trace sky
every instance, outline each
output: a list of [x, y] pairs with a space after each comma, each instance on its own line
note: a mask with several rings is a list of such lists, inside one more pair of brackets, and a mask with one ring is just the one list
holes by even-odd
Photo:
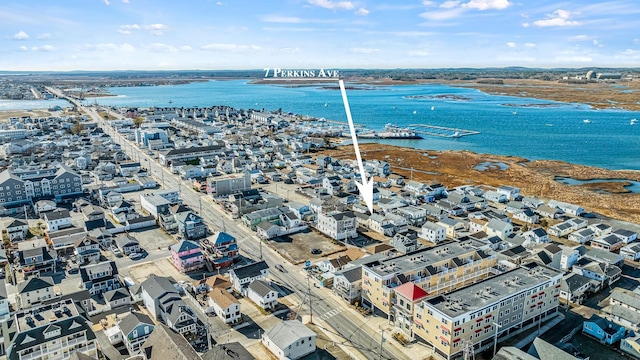
[[213, 0], [1, 0], [0, 5], [0, 70], [36, 71], [107, 70], [194, 70], [283, 68], [291, 69], [338, 68], [395, 68], [492, 67], [517, 66], [550, 68], [555, 67], [640, 67], [639, 0], [592, 1], [510, 0]]

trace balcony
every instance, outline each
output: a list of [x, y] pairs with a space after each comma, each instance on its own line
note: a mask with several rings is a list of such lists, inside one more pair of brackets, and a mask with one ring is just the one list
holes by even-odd
[[22, 360], [28, 360], [41, 358], [42, 356], [45, 352], [41, 350], [37, 351], [36, 351], [23, 355], [21, 355], [20, 358]]

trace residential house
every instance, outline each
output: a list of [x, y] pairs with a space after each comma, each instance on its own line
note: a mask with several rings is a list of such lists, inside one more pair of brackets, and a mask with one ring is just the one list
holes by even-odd
[[257, 305], [263, 309], [273, 309], [277, 306], [278, 302], [277, 300], [279, 293], [272, 287], [266, 282], [261, 280], [254, 280], [247, 288], [247, 297]]
[[619, 249], [624, 246], [624, 242], [621, 238], [617, 236], [612, 234], [602, 236], [598, 237], [591, 240], [591, 245], [593, 248], [597, 248], [608, 251], [614, 251]]
[[582, 332], [594, 338], [604, 344], [612, 345], [621, 340], [626, 336], [626, 328], [618, 325], [596, 315], [593, 315], [588, 321], [584, 321], [583, 325]]
[[29, 227], [27, 222], [19, 219], [15, 219], [8, 225], [6, 227], [7, 234], [11, 242], [16, 242], [26, 240], [29, 231]]
[[541, 216], [545, 218], [551, 219], [555, 219], [559, 217], [562, 213], [562, 211], [556, 207], [552, 207], [547, 205], [541, 205], [536, 208], [536, 212]]
[[54, 280], [50, 277], [31, 277], [17, 284], [18, 302], [18, 306], [22, 309], [29, 308], [46, 301], [52, 298], [54, 294]]
[[640, 358], [640, 335], [635, 335], [622, 339], [620, 345], [620, 349], [626, 353], [637, 359]]
[[577, 218], [573, 218], [554, 225], [548, 228], [548, 234], [559, 237], [567, 236], [568, 234], [586, 227], [589, 223], [585, 219]]
[[27, 241], [20, 242], [18, 246], [17, 258], [24, 274], [30, 274], [38, 272], [53, 272], [55, 268], [55, 264], [57, 259], [57, 255], [55, 250], [49, 250], [49, 249], [44, 239], [36, 239]]
[[241, 314], [239, 301], [226, 290], [219, 288], [213, 288], [207, 293], [209, 306], [217, 316], [227, 324], [236, 323], [240, 318]]
[[131, 304], [131, 297], [127, 289], [123, 287], [103, 293], [103, 297], [108, 308], [111, 309], [115, 309], [119, 307]]
[[569, 302], [577, 304], [581, 304], [584, 299], [585, 299], [588, 292], [591, 288], [591, 279], [576, 273], [570, 273], [563, 276], [561, 283], [560, 292], [560, 299], [562, 299], [566, 302]]
[[114, 261], [105, 261], [103, 262], [86, 265], [80, 268], [81, 279], [84, 286], [92, 296], [95, 295], [99, 295], [105, 292], [120, 288], [120, 284], [117, 267]]
[[342, 298], [351, 304], [353, 304], [360, 301], [362, 288], [362, 270], [361, 266], [352, 266], [336, 272], [334, 274], [334, 280], [332, 289], [334, 293]]
[[193, 292], [197, 294], [202, 293], [206, 293], [215, 288], [220, 288], [226, 291], [231, 292], [233, 289], [233, 285], [225, 275], [218, 274], [193, 282], [191, 285]]
[[269, 267], [265, 261], [261, 261], [237, 267], [229, 271], [230, 281], [232, 282], [234, 290], [240, 293], [244, 293], [247, 286], [255, 280], [262, 280], [267, 279]]
[[118, 328], [122, 335], [123, 342], [125, 345], [130, 355], [135, 355], [139, 353], [143, 344], [149, 338], [155, 327], [155, 322], [145, 314], [135, 311], [133, 311], [125, 316], [117, 325]]
[[580, 244], [584, 244], [590, 241], [594, 238], [595, 234], [593, 230], [589, 228], [585, 228], [573, 232], [568, 235], [568, 240], [579, 243]]
[[418, 246], [418, 235], [415, 231], [411, 230], [403, 234], [395, 234], [391, 241], [390, 245], [397, 249], [400, 253], [405, 254], [417, 250]]
[[351, 260], [347, 255], [341, 255], [334, 258], [328, 259], [323, 261], [318, 264], [319, 269], [325, 272], [329, 272], [329, 273], [333, 274], [337, 271], [341, 270], [347, 266]]
[[588, 228], [594, 231], [596, 237], [601, 237], [610, 234], [612, 230], [613, 229], [611, 225], [603, 223], [594, 223], [589, 225], [588, 224]]
[[160, 305], [162, 301], [166, 301], [170, 299], [181, 299], [178, 291], [174, 285], [170, 282], [168, 278], [152, 275], [141, 283], [131, 288], [131, 291], [135, 301], [142, 301], [144, 305], [154, 319], [161, 318], [161, 312]]
[[192, 334], [196, 334], [197, 317], [193, 310], [180, 298], [176, 299], [174, 295], [169, 294], [160, 299], [160, 312], [162, 320], [172, 329], [181, 334], [184, 335], [188, 333]]
[[518, 199], [520, 196], [520, 189], [516, 187], [508, 186], [505, 185], [498, 187], [496, 191], [501, 194], [504, 194], [508, 200], [512, 201]]
[[506, 195], [502, 193], [500, 193], [496, 191], [493, 191], [489, 190], [491, 191], [486, 191], [483, 195], [484, 198], [488, 201], [499, 203], [504, 203], [508, 201], [508, 199]]
[[487, 235], [492, 236], [496, 236], [505, 241], [513, 232], [513, 227], [510, 223], [503, 221], [495, 219], [491, 219], [486, 225], [484, 230]]
[[573, 266], [572, 271], [573, 272], [594, 280], [593, 285], [594, 292], [598, 292], [606, 286], [610, 286], [621, 278], [622, 270], [617, 266], [583, 257]]
[[413, 334], [412, 327], [415, 307], [424, 299], [430, 295], [427, 292], [415, 284], [411, 281], [409, 281], [395, 288], [394, 287], [395, 299], [394, 298], [395, 305], [391, 309], [390, 321], [393, 321], [394, 326], [400, 329], [407, 337], [412, 338]]
[[391, 222], [391, 220], [379, 214], [372, 214], [368, 219], [368, 226], [371, 230], [384, 235], [388, 236], [392, 236], [395, 232], [395, 226]]
[[539, 223], [539, 217], [533, 210], [529, 208], [525, 208], [514, 212], [513, 214], [513, 218], [524, 223], [531, 224], [535, 224]]
[[208, 230], [206, 223], [203, 221], [202, 217], [192, 212], [188, 211], [175, 214], [175, 220], [178, 226], [179, 233], [183, 235], [186, 239], [191, 240], [195, 240], [203, 238], [207, 236]]
[[96, 238], [87, 234], [82, 237], [78, 239], [74, 242], [74, 253], [76, 257], [79, 264], [82, 265], [90, 262], [99, 260], [101, 255], [100, 250], [100, 242]]
[[402, 207], [396, 210], [396, 214], [401, 216], [407, 219], [407, 223], [413, 226], [421, 226], [426, 220], [426, 210], [422, 208], [414, 206], [409, 205], [409, 206]]
[[95, 334], [92, 329], [92, 323], [86, 311], [72, 298], [58, 300], [29, 309], [16, 311], [8, 321], [2, 324], [2, 331], [5, 343], [10, 345], [6, 347], [6, 359], [65, 359], [75, 354], [83, 354], [84, 358], [98, 359], [98, 343]]
[[43, 213], [42, 216], [47, 228], [47, 231], [50, 232], [57, 231], [72, 226], [70, 214], [68, 210], [64, 209], [57, 209], [52, 211]]
[[316, 351], [316, 333], [297, 320], [288, 320], [280, 322], [264, 333], [261, 340], [263, 345], [279, 360], [295, 360], [303, 357]]
[[550, 240], [549, 236], [543, 228], [539, 227], [525, 232], [522, 235], [530, 240], [531, 242], [539, 244], [545, 244], [550, 242]]
[[183, 336], [173, 330], [169, 327], [163, 324], [158, 324], [154, 329], [151, 335], [143, 345], [141, 352], [144, 356], [144, 360], [167, 360], [167, 354], [171, 354], [172, 359], [189, 360], [194, 359], [198, 360], [200, 356]]
[[612, 232], [612, 234], [617, 236], [622, 239], [625, 244], [628, 244], [632, 242], [637, 240], [637, 236], [638, 236], [637, 232], [625, 229], [616, 229], [616, 230]]
[[183, 240], [178, 243], [170, 246], [171, 256], [173, 265], [181, 272], [188, 272], [198, 270], [205, 266], [205, 259], [200, 247], [197, 243], [189, 240]]
[[620, 248], [620, 255], [624, 256], [625, 258], [633, 261], [637, 261], [640, 260], [640, 244], [630, 244]]
[[141, 250], [138, 240], [132, 235], [128, 233], [124, 233], [122, 234], [118, 234], [115, 239], [115, 245], [120, 251], [123, 255], [127, 256], [133, 253], [139, 253]]
[[338, 240], [345, 240], [351, 238], [357, 237], [357, 231], [356, 216], [351, 212], [331, 212], [327, 214], [323, 213], [318, 213], [318, 221], [316, 226], [318, 230], [333, 239]]
[[435, 224], [445, 228], [446, 233], [446, 237], [450, 239], [456, 239], [460, 234], [466, 230], [466, 227], [464, 222], [450, 218], [444, 218], [439, 221]]
[[582, 215], [585, 211], [585, 209], [577, 205], [572, 204], [555, 200], [552, 200], [548, 202], [548, 206], [558, 208], [563, 211], [563, 212], [574, 216], [578, 216]]
[[231, 343], [217, 344], [209, 351], [202, 355], [202, 360], [255, 360], [254, 356], [249, 353], [245, 347], [238, 342], [233, 342]]

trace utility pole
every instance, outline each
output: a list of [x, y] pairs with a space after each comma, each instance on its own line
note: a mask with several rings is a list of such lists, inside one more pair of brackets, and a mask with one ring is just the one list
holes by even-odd
[[313, 320], [312, 301], [312, 297], [310, 285], [310, 276], [308, 273], [307, 277], [308, 293], [309, 300], [310, 316], [310, 323], [313, 324]]
[[379, 348], [379, 359], [381, 360], [383, 355], [382, 350], [383, 350], [384, 334], [385, 329], [383, 327], [382, 329], [381, 338]]
[[201, 195], [198, 197], [199, 201], [199, 215], [202, 216], [203, 216], [202, 213], [202, 197]]
[[493, 324], [495, 327], [494, 343], [493, 352], [493, 357], [491, 358], [495, 358], [497, 349], [498, 330], [498, 329], [502, 327], [502, 325], [500, 325], [494, 321]]

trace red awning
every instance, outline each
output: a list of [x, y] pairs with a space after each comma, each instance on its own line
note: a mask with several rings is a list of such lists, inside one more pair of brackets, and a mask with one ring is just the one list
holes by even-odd
[[537, 297], [537, 294], [534, 294], [530, 297], [534, 298]]
[[492, 327], [490, 326], [492, 325], [488, 325], [483, 328], [485, 329]]
[[539, 301], [541, 302], [538, 302], [538, 306], [539, 305], [543, 304], [543, 301]]
[[479, 329], [475, 330], [476, 333], [478, 333], [482, 331], [482, 329]]
[[444, 342], [449, 343], [449, 339], [442, 336], [440, 336], [440, 340]]
[[455, 332], [459, 331], [463, 328], [459, 327], [457, 328], [455, 328], [454, 331]]
[[447, 332], [449, 332], [449, 329], [447, 327], [443, 326], [441, 326], [441, 329]]
[[414, 318], [414, 322], [419, 325], [423, 326], [423, 324], [416, 318]]
[[462, 339], [459, 338], [457, 338], [453, 340], [454, 343], [458, 342]]
[[480, 318], [476, 320], [477, 323], [482, 322], [482, 320], [484, 319]]
[[489, 314], [484, 317], [486, 318], [490, 318], [494, 315], [491, 314]]
[[530, 306], [532, 307], [530, 308], [535, 308], [536, 305], [534, 304]]

